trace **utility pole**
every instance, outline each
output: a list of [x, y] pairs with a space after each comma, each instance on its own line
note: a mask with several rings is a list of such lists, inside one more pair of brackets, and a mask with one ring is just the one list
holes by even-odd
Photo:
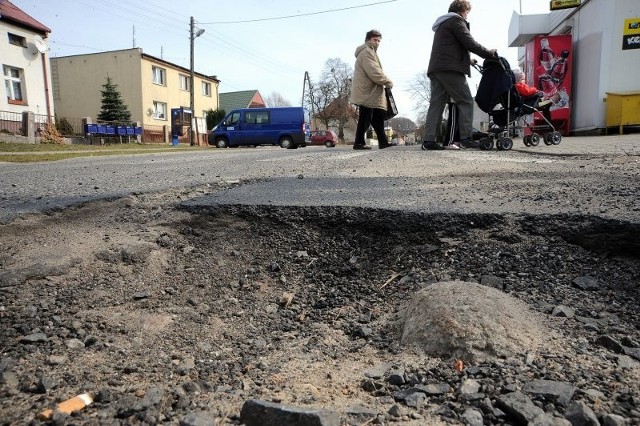
[[190, 145], [193, 146], [194, 145], [193, 134], [193, 130], [192, 126], [194, 122], [195, 118], [194, 91], [194, 40], [198, 37], [204, 33], [205, 29], [199, 29], [196, 33], [195, 28], [195, 22], [193, 16], [190, 19], [190, 85], [190, 100], [191, 120], [189, 128], [190, 130], [189, 137]]
[[194, 20], [193, 15], [190, 19], [190, 84], [190, 104], [191, 118], [189, 128], [189, 138], [190, 146], [194, 145], [192, 124], [194, 119], [194, 38]]

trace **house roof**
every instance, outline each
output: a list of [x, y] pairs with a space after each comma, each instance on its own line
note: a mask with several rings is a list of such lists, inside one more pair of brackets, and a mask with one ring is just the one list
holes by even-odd
[[34, 30], [36, 32], [41, 33], [45, 38], [51, 31], [49, 28], [32, 17], [7, 0], [0, 0], [0, 19], [28, 29]]
[[228, 92], [219, 94], [219, 108], [228, 112], [234, 109], [242, 108], [261, 107], [265, 107], [264, 101], [258, 90], [245, 90], [247, 91]]

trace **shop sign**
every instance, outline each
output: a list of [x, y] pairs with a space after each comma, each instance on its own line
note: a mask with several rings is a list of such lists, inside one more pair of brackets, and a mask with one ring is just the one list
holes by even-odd
[[551, 0], [550, 3], [550, 10], [558, 10], [579, 7], [581, 4], [581, 0]]
[[623, 44], [622, 49], [625, 50], [636, 49], [640, 49], [640, 16], [635, 18], [631, 18], [624, 21], [623, 36]]

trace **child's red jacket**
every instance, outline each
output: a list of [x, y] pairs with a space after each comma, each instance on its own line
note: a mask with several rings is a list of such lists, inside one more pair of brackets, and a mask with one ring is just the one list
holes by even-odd
[[516, 91], [517, 91], [520, 95], [525, 97], [532, 96], [538, 93], [538, 89], [532, 86], [528, 86], [525, 82], [520, 81], [515, 84]]

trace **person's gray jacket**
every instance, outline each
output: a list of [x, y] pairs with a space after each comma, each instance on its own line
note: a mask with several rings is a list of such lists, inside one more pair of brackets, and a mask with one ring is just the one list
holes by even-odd
[[435, 33], [427, 75], [435, 72], [448, 71], [460, 72], [467, 75], [471, 76], [470, 69], [471, 61], [469, 51], [485, 59], [492, 56], [492, 52], [475, 41], [470, 32], [468, 23], [464, 18], [456, 13], [447, 13], [436, 20], [432, 28]]
[[384, 87], [392, 87], [392, 82], [384, 73], [375, 49], [372, 45], [365, 43], [356, 48], [355, 54], [356, 58], [352, 83], [350, 100], [352, 104], [366, 107], [386, 110], [387, 106], [384, 91]]

